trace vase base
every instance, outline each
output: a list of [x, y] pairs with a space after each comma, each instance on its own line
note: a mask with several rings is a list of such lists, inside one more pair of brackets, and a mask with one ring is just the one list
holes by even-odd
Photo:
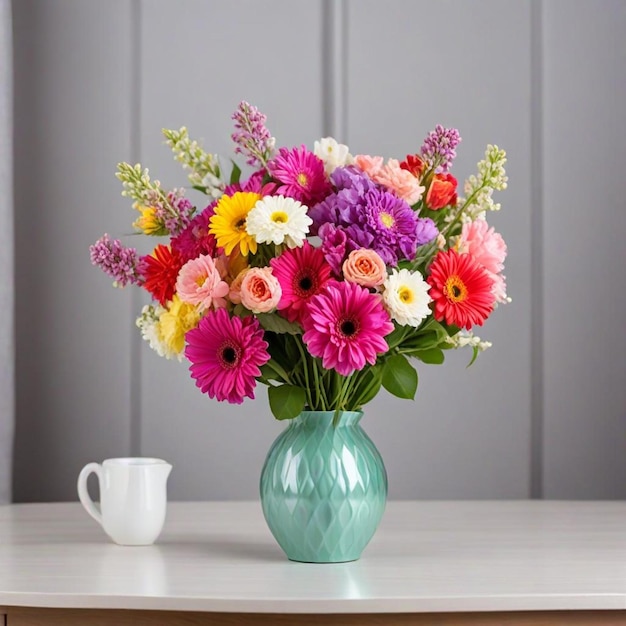
[[329, 561], [321, 560], [312, 560], [300, 559], [288, 557], [291, 562], [300, 563], [314, 564], [327, 565], [347, 563], [358, 561], [361, 557], [350, 558], [338, 560]]

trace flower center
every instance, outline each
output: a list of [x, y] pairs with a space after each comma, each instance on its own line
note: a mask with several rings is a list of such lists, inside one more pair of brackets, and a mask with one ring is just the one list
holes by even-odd
[[414, 294], [412, 290], [406, 286], [402, 286], [398, 291], [398, 295], [400, 299], [403, 303], [408, 304], [412, 303], [414, 299]]
[[343, 319], [338, 322], [337, 327], [340, 334], [347, 338], [351, 338], [358, 333], [359, 329], [359, 325], [358, 320], [350, 319]]
[[309, 183], [308, 177], [305, 173], [301, 172], [297, 175], [297, 181], [300, 186], [305, 188], [308, 187], [308, 183]]
[[246, 227], [246, 217], [240, 217], [237, 221], [233, 223], [233, 227], [236, 231], [241, 232], [245, 231]]
[[220, 348], [218, 352], [220, 364], [223, 369], [233, 369], [237, 365], [241, 355], [241, 348], [235, 344], [227, 340]]
[[456, 303], [458, 302], [462, 302], [468, 298], [468, 291], [466, 286], [458, 275], [451, 275], [446, 281], [444, 288], [445, 296], [451, 301]]
[[307, 298], [315, 293], [317, 284], [313, 277], [309, 272], [308, 267], [296, 275], [294, 283], [294, 291], [298, 298]]
[[204, 284], [207, 279], [207, 275], [201, 274], [195, 280], [196, 283], [198, 287], [203, 287]]
[[272, 222], [276, 223], [283, 224], [288, 222], [288, 214], [283, 211], [276, 211], [271, 214], [270, 218]]
[[395, 222], [395, 221], [394, 217], [390, 214], [386, 212], [381, 212], [380, 215], [380, 220], [382, 223], [386, 228], [390, 228], [394, 226]]

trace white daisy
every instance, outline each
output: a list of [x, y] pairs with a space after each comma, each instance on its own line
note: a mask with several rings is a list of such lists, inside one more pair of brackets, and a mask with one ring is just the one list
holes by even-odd
[[384, 283], [383, 301], [391, 317], [401, 325], [406, 325], [417, 327], [431, 312], [428, 304], [433, 300], [428, 293], [429, 287], [419, 272], [412, 272], [406, 269], [393, 270]]
[[307, 215], [308, 207], [293, 199], [280, 195], [278, 196], [267, 196], [258, 201], [248, 214], [246, 220], [246, 230], [248, 234], [256, 239], [257, 243], [273, 243], [277, 245], [285, 243], [290, 248], [301, 247], [312, 223], [311, 218]]
[[354, 158], [349, 152], [348, 146], [338, 143], [333, 137], [326, 137], [314, 142], [314, 154], [324, 162], [326, 175], [330, 175], [337, 167], [342, 166], [354, 164]]

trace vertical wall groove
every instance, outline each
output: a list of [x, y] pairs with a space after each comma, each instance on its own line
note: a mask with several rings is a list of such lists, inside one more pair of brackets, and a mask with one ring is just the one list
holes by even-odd
[[[131, 329], [130, 352], [130, 427], [129, 447], [131, 456], [141, 456], [141, 338], [135, 326], [135, 315], [141, 307], [141, 295], [138, 290], [133, 290], [131, 301], [132, 308], [130, 317]], [[133, 40], [131, 41], [132, 59], [130, 98], [131, 116], [130, 140], [131, 162], [136, 163], [141, 162], [141, 35], [142, 28], [141, 21], [141, 0], [132, 0], [131, 15], [132, 21], [131, 36]]]
[[329, 135], [341, 142], [346, 142], [346, 95], [347, 87], [345, 78], [346, 74], [347, 52], [347, 11], [346, 0], [324, 0], [322, 7], [323, 13], [323, 23], [322, 44], [323, 58], [322, 62], [323, 74], [323, 130], [325, 135]]
[[543, 440], [544, 418], [544, 370], [543, 359], [544, 355], [543, 306], [543, 112], [543, 58], [542, 0], [532, 0], [531, 5], [531, 170], [531, 297], [531, 401], [530, 448], [530, 498], [543, 498]]

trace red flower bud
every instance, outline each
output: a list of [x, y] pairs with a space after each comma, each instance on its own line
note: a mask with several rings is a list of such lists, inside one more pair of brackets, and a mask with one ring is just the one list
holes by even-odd
[[414, 175], [415, 177], [419, 179], [423, 173], [425, 168], [425, 163], [419, 155], [415, 154], [416, 155], [407, 155], [406, 159], [399, 164], [401, 168], [408, 171]]

